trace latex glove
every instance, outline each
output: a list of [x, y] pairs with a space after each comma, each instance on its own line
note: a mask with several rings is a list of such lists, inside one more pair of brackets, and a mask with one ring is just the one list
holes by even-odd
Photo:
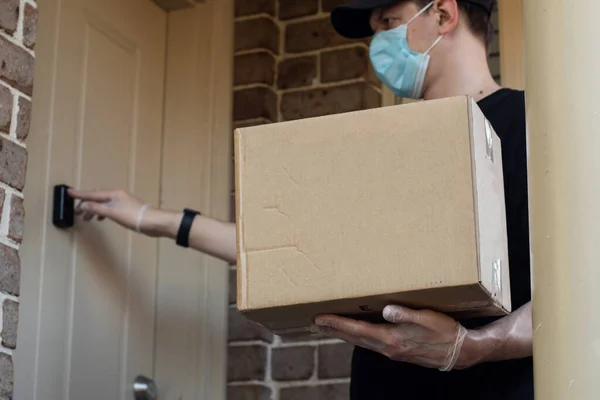
[[470, 357], [462, 351], [464, 342], [470, 332], [455, 320], [443, 314], [428, 310], [418, 311], [394, 305], [386, 307], [383, 311], [383, 317], [392, 324], [373, 324], [333, 315], [320, 316], [316, 318], [314, 330], [342, 340], [354, 345], [366, 348], [382, 354], [393, 360], [405, 362], [431, 368], [435, 368], [445, 371], [455, 368], [460, 369], [471, 365]]
[[128, 229], [144, 233], [150, 236], [158, 236], [160, 232], [153, 232], [152, 228], [152, 224], [148, 223], [149, 219], [144, 217], [155, 211], [142, 201], [131, 194], [123, 190], [93, 191], [81, 191], [70, 189], [68, 192], [73, 198], [81, 200], [75, 209], [76, 215], [83, 215], [84, 220], [89, 221], [95, 218], [99, 220], [109, 219]]

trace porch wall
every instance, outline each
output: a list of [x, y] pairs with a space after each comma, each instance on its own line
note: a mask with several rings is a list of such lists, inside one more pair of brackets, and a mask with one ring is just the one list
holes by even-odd
[[20, 269], [19, 246], [23, 239], [24, 200], [23, 195], [27, 162], [26, 138], [29, 132], [34, 65], [37, 18], [37, 6], [34, 0], [0, 0], [0, 305], [0, 328], [1, 332], [0, 357], [0, 399], [12, 399], [13, 373], [12, 351], [16, 348], [20, 285]]
[[[347, 41], [335, 35], [328, 22], [328, 12], [340, 0], [236, 0], [236, 24], [234, 110], [233, 118], [236, 126], [260, 124], [381, 106], [380, 87], [369, 68], [366, 42]], [[13, 367], [12, 352], [17, 344], [18, 305], [21, 267], [18, 251], [23, 238], [24, 197], [23, 193], [27, 163], [26, 139], [29, 132], [36, 38], [37, 8], [35, 0], [0, 0], [0, 333], [0, 399], [12, 398]], [[285, 342], [246, 320], [231, 307], [230, 312], [229, 388], [228, 397], [233, 400], [306, 399], [348, 399], [351, 347], [335, 341], [311, 341]], [[491, 50], [490, 65], [495, 77], [500, 78], [497, 35]], [[235, 302], [235, 271], [232, 267], [231, 276], [230, 303]]]
[[[341, 0], [236, 0], [234, 104], [234, 126], [248, 126], [364, 109], [382, 106], [381, 87], [371, 70], [368, 55], [368, 41], [347, 41], [335, 33], [329, 22], [329, 11]], [[230, 273], [230, 300], [229, 331], [228, 400], [261, 400], [348, 399], [351, 352], [351, 346], [336, 341], [307, 339], [288, 343], [249, 321], [235, 310], [235, 270], [233, 266]], [[498, 35], [496, 31], [490, 51], [490, 67], [494, 76], [498, 81], [500, 73]], [[498, 26], [495, 12], [494, 26]]]

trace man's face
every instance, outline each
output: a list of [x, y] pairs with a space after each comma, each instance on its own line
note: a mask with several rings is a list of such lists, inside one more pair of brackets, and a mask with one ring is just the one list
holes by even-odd
[[[419, 16], [408, 25], [408, 44], [412, 50], [423, 53], [433, 44], [440, 34], [438, 25], [436, 15], [431, 8]], [[420, 11], [420, 7], [411, 1], [403, 1], [393, 6], [377, 9], [373, 11], [370, 21], [373, 31], [377, 33], [381, 31], [393, 29], [403, 24], [405, 24]]]

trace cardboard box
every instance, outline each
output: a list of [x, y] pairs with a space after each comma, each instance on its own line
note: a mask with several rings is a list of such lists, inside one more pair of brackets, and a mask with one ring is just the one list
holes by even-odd
[[307, 331], [317, 314], [331, 313], [377, 321], [385, 304], [396, 304], [437, 310], [458, 317], [505, 315], [511, 310], [501, 150], [501, 142], [475, 102], [467, 96], [456, 97], [240, 129], [235, 130], [236, 198], [238, 241], [238, 279], [237, 306], [247, 317], [280, 334]]

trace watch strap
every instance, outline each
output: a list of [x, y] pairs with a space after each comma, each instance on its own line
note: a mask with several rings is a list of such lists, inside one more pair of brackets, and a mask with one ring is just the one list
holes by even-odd
[[184, 209], [182, 218], [177, 235], [176, 240], [176, 244], [180, 246], [185, 248], [189, 247], [189, 234], [194, 220], [196, 215], [201, 215], [201, 213], [197, 211], [190, 209]]

